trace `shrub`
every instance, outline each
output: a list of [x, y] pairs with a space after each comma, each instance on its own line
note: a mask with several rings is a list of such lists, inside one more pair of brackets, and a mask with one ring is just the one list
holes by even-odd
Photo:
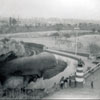
[[11, 51], [12, 51], [18, 56], [24, 56], [25, 54], [25, 50], [24, 45], [20, 42], [13, 39], [6, 37], [8, 38], [2, 38], [4, 39], [0, 40], [0, 55], [3, 54], [5, 54]]
[[59, 34], [58, 32], [57, 32], [54, 33], [50, 35], [53, 36], [55, 37], [60, 35]]
[[64, 37], [69, 38], [72, 36], [69, 34], [64, 34]]

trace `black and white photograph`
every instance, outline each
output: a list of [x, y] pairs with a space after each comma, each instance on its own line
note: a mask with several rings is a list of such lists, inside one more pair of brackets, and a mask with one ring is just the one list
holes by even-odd
[[83, 100], [91, 99], [95, 100], [100, 98], [100, 0], [0, 0], [0, 100], [31, 100], [44, 100], [63, 99], [67, 100], [80, 99], [78, 100], [85, 99]]

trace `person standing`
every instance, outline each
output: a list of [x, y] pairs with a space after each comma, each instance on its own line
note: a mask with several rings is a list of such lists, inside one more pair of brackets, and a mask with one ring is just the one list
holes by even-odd
[[91, 81], [91, 86], [92, 90], [94, 87], [94, 83], [95, 82]]
[[72, 84], [71, 80], [71, 76], [69, 76], [69, 87], [71, 87], [71, 82]]
[[64, 76], [63, 76], [60, 81], [60, 88], [63, 89], [64, 87]]
[[64, 81], [64, 85], [66, 89], [68, 85], [68, 79], [67, 77]]

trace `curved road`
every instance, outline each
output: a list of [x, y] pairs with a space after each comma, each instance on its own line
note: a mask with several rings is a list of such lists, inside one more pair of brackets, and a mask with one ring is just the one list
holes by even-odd
[[[95, 99], [100, 100], [100, 69], [98, 70], [93, 74], [86, 79], [85, 84], [83, 88], [73, 88], [67, 87], [69, 88], [61, 90], [57, 92], [56, 92], [53, 94], [43, 99], [80, 99], [78, 100], [83, 99], [90, 99], [97, 100]], [[91, 88], [91, 81], [95, 82], [94, 83], [94, 88]]]

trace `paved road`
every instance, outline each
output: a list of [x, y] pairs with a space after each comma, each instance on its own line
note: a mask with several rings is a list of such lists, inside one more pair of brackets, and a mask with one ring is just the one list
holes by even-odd
[[[70, 57], [65, 57], [60, 55], [54, 54], [54, 55], [57, 59], [59, 59], [57, 58], [62, 59], [67, 62], [68, 65], [66, 69], [62, 72], [50, 79], [46, 79], [44, 82], [45, 86], [45, 88], [50, 88], [54, 85], [55, 81], [57, 83], [59, 83], [60, 80], [62, 76], [67, 77], [74, 73], [76, 71], [77, 61], [74, 59], [68, 58]], [[84, 72], [87, 68], [87, 63], [85, 67], [84, 65]], [[40, 84], [41, 84], [41, 83], [40, 82]]]
[[47, 52], [49, 52], [53, 54], [59, 55], [60, 56], [69, 58], [77, 61], [81, 58], [84, 62], [85, 63], [84, 70], [85, 72], [87, 68], [88, 67], [95, 67], [95, 64], [92, 63], [91, 60], [90, 60], [86, 57], [81, 56], [72, 54], [71, 53], [67, 53], [55, 50], [49, 49], [44, 50]]
[[67, 62], [68, 65], [66, 69], [62, 72], [50, 79], [45, 80], [45, 84], [47, 88], [49, 88], [53, 86], [56, 81], [57, 84], [60, 80], [62, 76], [67, 77], [73, 73], [75, 72], [76, 68], [76, 66], [77, 62], [75, 60], [65, 57], [58, 55], [54, 54], [55, 57], [61, 59], [62, 59]]
[[[54, 54], [54, 55], [57, 59], [59, 59], [57, 58], [62, 59], [67, 62], [68, 65], [66, 69], [62, 72], [52, 78], [44, 80], [44, 84], [45, 86], [43, 87], [47, 88], [51, 88], [54, 84], [55, 82], [58, 83], [59, 83], [60, 80], [62, 76], [67, 77], [73, 73], [75, 72], [76, 68], [76, 64], [77, 64], [76, 60], [65, 57], [58, 55]], [[41, 80], [39, 85], [38, 83], [39, 87], [41, 83], [41, 88], [43, 86], [43, 82]], [[38, 86], [37, 85], [37, 87], [38, 87]], [[30, 88], [31, 88], [31, 87], [30, 86]]]
[[[94, 99], [92, 100], [99, 99], [100, 100], [100, 69], [98, 70], [93, 74], [86, 79], [86, 84], [85, 82], [84, 88], [70, 88], [64, 89], [54, 93], [54, 94], [51, 95], [45, 98], [46, 99]], [[94, 82], [94, 88], [92, 89], [90, 84], [91, 84], [92, 79]]]
[[[57, 54], [62, 52], [55, 51], [58, 53], [51, 53], [54, 54], [54, 55], [57, 59], [59, 59], [57, 58], [62, 59], [67, 62], [68, 65], [66, 69], [65, 70], [54, 77], [50, 79], [48, 79], [44, 81], [45, 87], [46, 88], [50, 88], [54, 85], [55, 81], [57, 84], [60, 80], [62, 76], [67, 77], [74, 73], [76, 71], [77, 61], [76, 59], [73, 59], [64, 55], [66, 55], [66, 53], [62, 53], [61, 55]], [[84, 67], [84, 72], [87, 68], [87, 66], [94, 66], [90, 63], [92, 62], [87, 61]], [[70, 54], [68, 54], [71, 56], [74, 56]], [[86, 60], [87, 60], [87, 58], [83, 58]], [[77, 59], [79, 59], [78, 57]], [[40, 84], [41, 84], [41, 83], [40, 82]]]

